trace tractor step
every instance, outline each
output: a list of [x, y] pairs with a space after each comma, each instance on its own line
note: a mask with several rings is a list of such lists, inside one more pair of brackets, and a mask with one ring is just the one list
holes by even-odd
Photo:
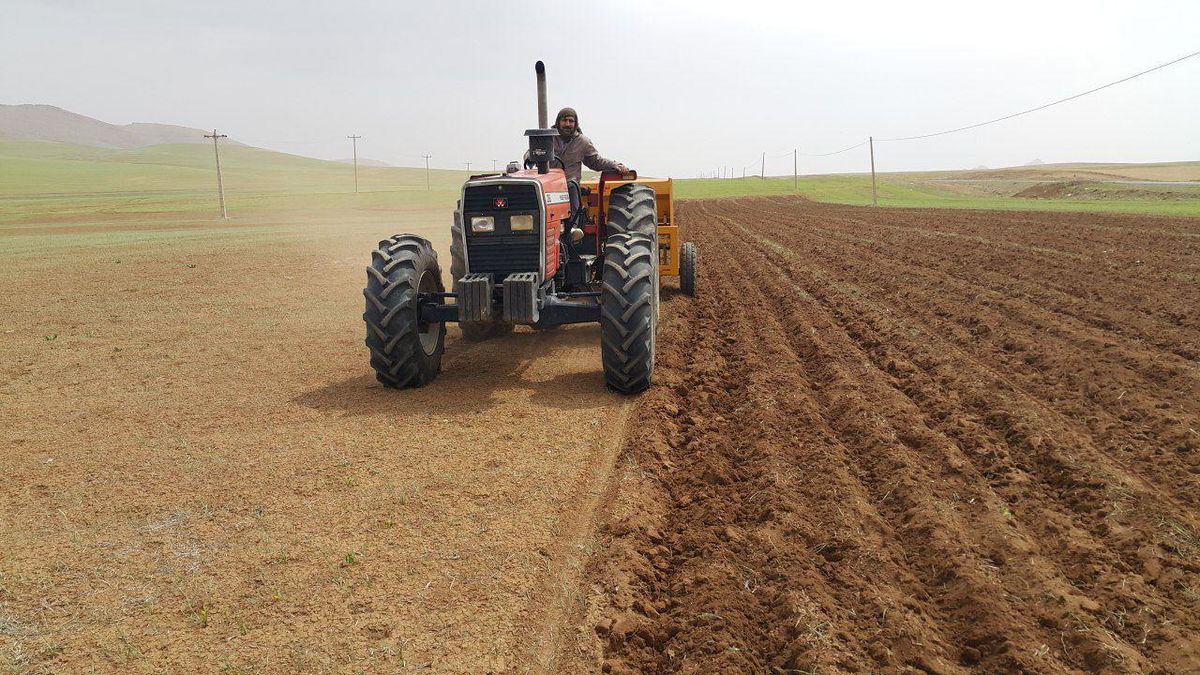
[[488, 273], [472, 273], [464, 276], [456, 283], [458, 318], [458, 322], [487, 322], [494, 320], [492, 299], [493, 275]]
[[503, 317], [504, 321], [516, 324], [532, 324], [539, 320], [538, 292], [539, 281], [537, 272], [510, 273], [503, 282]]

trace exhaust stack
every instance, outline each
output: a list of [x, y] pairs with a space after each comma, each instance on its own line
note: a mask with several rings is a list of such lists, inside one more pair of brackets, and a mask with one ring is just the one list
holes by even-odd
[[525, 136], [529, 137], [529, 143], [528, 162], [532, 162], [537, 167], [538, 173], [543, 174], [548, 172], [550, 163], [555, 160], [554, 147], [554, 138], [557, 134], [557, 130], [548, 128], [548, 115], [546, 93], [545, 67], [542, 61], [537, 61], [535, 65], [537, 88], [538, 122], [538, 128], [525, 130]]
[[543, 129], [548, 128], [548, 115], [546, 93], [545, 67], [542, 61], [538, 60], [535, 65], [537, 88], [538, 122], [538, 128]]

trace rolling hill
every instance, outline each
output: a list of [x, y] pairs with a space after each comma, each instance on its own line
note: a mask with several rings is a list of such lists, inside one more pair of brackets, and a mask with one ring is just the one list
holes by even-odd
[[[49, 105], [39, 104], [0, 105], [0, 137], [18, 140], [50, 141], [101, 148], [130, 149], [167, 144], [197, 144], [206, 142], [204, 138], [206, 131], [182, 126], [152, 123], [134, 123], [123, 125], [115, 125]], [[237, 141], [225, 141], [232, 144]]]

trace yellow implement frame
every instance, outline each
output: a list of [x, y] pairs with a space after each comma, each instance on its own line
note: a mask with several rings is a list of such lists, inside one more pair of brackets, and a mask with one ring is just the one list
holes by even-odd
[[[680, 247], [682, 243], [678, 226], [674, 223], [672, 183], [671, 179], [638, 178], [632, 181], [605, 181], [604, 192], [599, 201], [599, 209], [606, 212], [608, 194], [618, 186], [630, 183], [636, 183], [651, 186], [656, 192], [657, 229], [660, 263], [660, 277], [675, 276], [680, 275]], [[599, 188], [599, 180], [587, 180], [581, 182], [581, 186], [589, 188], [594, 195]], [[598, 222], [597, 208], [589, 207], [589, 219], [593, 222]]]

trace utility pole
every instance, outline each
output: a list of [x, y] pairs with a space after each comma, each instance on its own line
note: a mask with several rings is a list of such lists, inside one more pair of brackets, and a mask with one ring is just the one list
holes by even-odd
[[794, 190], [798, 191], [798, 149], [794, 149], [793, 153], [794, 159]]
[[492, 162], [492, 172], [494, 173], [496, 170], [496, 161], [498, 160], [493, 159]]
[[875, 165], [873, 147], [873, 136], [869, 138], [870, 156], [872, 187], [872, 205], [877, 207], [877, 195], [876, 180]]
[[207, 134], [203, 137], [213, 139], [214, 151], [216, 162], [217, 179], [221, 214], [222, 219], [228, 219], [223, 192], [223, 186], [218, 146], [218, 139], [228, 137], [224, 134], [219, 134], [215, 128], [211, 135]]
[[425, 162], [425, 169], [427, 181], [427, 191], [430, 190], [429, 171], [429, 160], [431, 157], [430, 153], [423, 155]]
[[472, 162], [469, 161], [465, 162], [466, 168], [466, 169], [469, 173], [470, 169], [471, 163]]
[[761, 172], [760, 177], [765, 180], [765, 152], [763, 152], [762, 157]]
[[355, 191], [356, 195], [358, 192], [357, 156], [356, 144], [357, 140], [362, 136], [354, 135], [349, 135], [348, 138], [352, 139], [353, 149], [354, 181]]
[[745, 178], [746, 168], [747, 167], [743, 167], [742, 172], [742, 179], [744, 179]]

